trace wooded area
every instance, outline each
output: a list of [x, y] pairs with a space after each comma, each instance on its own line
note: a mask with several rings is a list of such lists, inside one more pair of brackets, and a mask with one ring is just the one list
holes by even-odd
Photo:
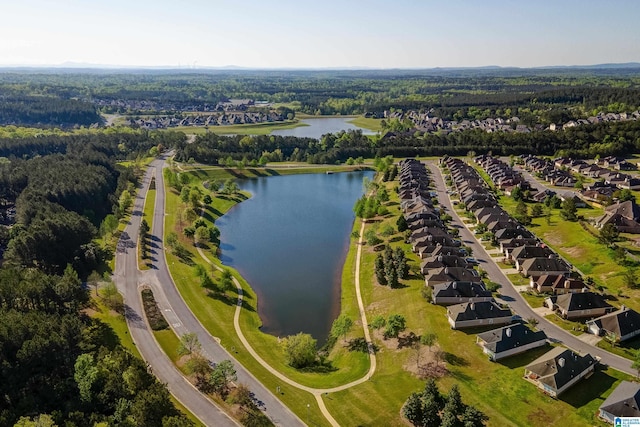
[[159, 144], [169, 146], [185, 136], [180, 133], [149, 134], [145, 132], [97, 133], [93, 134], [4, 140], [0, 141], [0, 152], [8, 156], [0, 164], [0, 204], [5, 208], [16, 205], [16, 223], [9, 229], [2, 225], [1, 244], [7, 246], [0, 275], [0, 425], [13, 425], [21, 417], [35, 418], [46, 414], [58, 425], [79, 427], [99, 423], [127, 426], [187, 426], [191, 424], [171, 403], [167, 389], [154, 378], [143, 362], [122, 348], [111, 327], [85, 314], [90, 302], [87, 288], [81, 282], [110, 255], [92, 240], [97, 236], [97, 227], [106, 215], [123, 213], [119, 204], [119, 194], [134, 187], [137, 179], [132, 169], [115, 165], [118, 159], [133, 158]]

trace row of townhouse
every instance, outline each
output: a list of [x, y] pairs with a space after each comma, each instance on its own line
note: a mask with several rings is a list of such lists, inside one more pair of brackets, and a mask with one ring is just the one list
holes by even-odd
[[434, 111], [422, 112], [413, 110], [405, 111], [386, 111], [382, 113], [366, 113], [364, 117], [405, 120], [409, 120], [415, 125], [414, 129], [429, 133], [437, 132], [443, 134], [471, 129], [478, 129], [488, 132], [507, 132], [528, 133], [534, 131], [548, 130], [553, 131], [562, 130], [578, 126], [607, 122], [617, 121], [638, 120], [640, 116], [640, 111], [629, 113], [601, 113], [584, 119], [574, 120], [561, 124], [552, 124], [548, 127], [538, 123], [532, 127], [520, 123], [520, 119], [516, 116], [508, 118], [491, 118], [471, 120], [465, 119], [459, 121], [446, 119], [429, 115]]
[[[474, 214], [479, 223], [483, 223], [492, 228], [503, 249], [518, 257], [520, 263], [526, 256], [531, 255], [523, 264], [530, 259], [536, 264], [543, 264], [551, 250], [540, 246], [532, 234], [506, 213], [498, 204], [494, 196], [482, 182], [475, 169], [458, 159], [446, 159], [446, 163], [451, 173], [453, 183], [458, 191], [461, 199], [467, 209]], [[581, 379], [591, 374], [598, 362], [589, 354], [581, 356], [568, 349], [559, 347], [549, 351], [525, 367], [524, 377], [550, 396], [556, 397]], [[542, 331], [534, 331], [522, 323], [514, 323], [476, 335], [476, 341], [490, 360], [494, 361], [539, 347], [547, 345], [547, 335]], [[504, 179], [521, 179], [506, 166], [488, 158], [478, 158], [478, 162], [487, 165], [491, 172], [487, 171], [497, 186]], [[462, 306], [448, 309], [457, 312], [470, 310], [492, 312], [501, 308], [482, 303], [473, 303]], [[568, 273], [564, 267], [553, 266], [563, 274]]]
[[275, 112], [257, 112], [253, 113], [249, 112], [235, 112], [231, 113], [224, 112], [202, 115], [190, 115], [183, 118], [177, 118], [173, 116], [163, 116], [147, 118], [129, 119], [129, 125], [147, 129], [160, 129], [181, 126], [220, 126], [242, 124], [250, 124], [270, 122], [284, 121], [286, 117]]

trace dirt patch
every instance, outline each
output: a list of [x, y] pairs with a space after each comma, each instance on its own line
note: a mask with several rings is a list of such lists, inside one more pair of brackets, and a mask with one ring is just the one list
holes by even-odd
[[527, 419], [530, 423], [530, 425], [542, 426], [545, 425], [553, 425], [553, 419], [545, 412], [541, 409], [538, 408], [527, 416]]
[[556, 246], [554, 245], [559, 245], [563, 243], [563, 241], [561, 237], [554, 233], [545, 233], [544, 235], [544, 239], [550, 244]]
[[587, 252], [584, 248], [578, 247], [566, 247], [568, 248], [563, 248], [566, 253], [571, 257], [579, 258], [584, 256], [588, 253]]
[[427, 347], [421, 346], [420, 351], [413, 350], [411, 355], [403, 366], [404, 370], [421, 379], [432, 378], [439, 378], [445, 376], [448, 372], [448, 370], [445, 363], [440, 356], [442, 352], [438, 346], [433, 346], [431, 350]]

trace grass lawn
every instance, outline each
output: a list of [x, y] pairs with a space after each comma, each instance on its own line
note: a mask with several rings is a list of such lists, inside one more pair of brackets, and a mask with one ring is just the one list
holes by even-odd
[[635, 360], [636, 355], [640, 349], [640, 337], [635, 337], [631, 339], [621, 343], [617, 343], [615, 347], [611, 346], [610, 342], [604, 339], [598, 342], [597, 346], [612, 353], [613, 353], [631, 360]]
[[520, 294], [527, 302], [532, 308], [536, 308], [541, 307], [544, 305], [545, 298], [548, 296], [543, 294], [538, 294], [534, 292], [521, 292]]
[[356, 126], [374, 131], [382, 131], [381, 123], [381, 119], [367, 118], [360, 116], [348, 121], [350, 123]]
[[507, 276], [510, 281], [516, 286], [528, 286], [530, 283], [530, 279], [525, 277], [518, 273], [514, 274], [508, 274]]
[[251, 124], [228, 125], [222, 126], [210, 126], [206, 127], [198, 126], [186, 126], [169, 128], [168, 130], [175, 131], [181, 131], [188, 134], [205, 134], [210, 132], [218, 134], [256, 135], [267, 135], [275, 130], [290, 129], [307, 125], [296, 120], [292, 121], [276, 122], [271, 122]]
[[102, 301], [100, 297], [95, 298], [95, 293], [92, 293], [92, 302], [94, 310], [91, 315], [109, 325], [114, 335], [109, 337], [105, 337], [105, 343], [108, 345], [119, 343], [138, 358], [142, 359], [142, 358], [137, 348], [130, 335], [124, 316], [109, 309]]
[[579, 322], [572, 321], [563, 319], [555, 314], [549, 314], [543, 317], [546, 319], [562, 328], [563, 329], [568, 331], [572, 334], [577, 336], [583, 334], [584, 324]]

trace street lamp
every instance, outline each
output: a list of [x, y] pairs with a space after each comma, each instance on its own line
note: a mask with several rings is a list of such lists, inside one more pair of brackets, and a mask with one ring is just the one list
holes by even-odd
[[309, 424], [309, 420], [310, 404], [307, 404], [307, 424]]

